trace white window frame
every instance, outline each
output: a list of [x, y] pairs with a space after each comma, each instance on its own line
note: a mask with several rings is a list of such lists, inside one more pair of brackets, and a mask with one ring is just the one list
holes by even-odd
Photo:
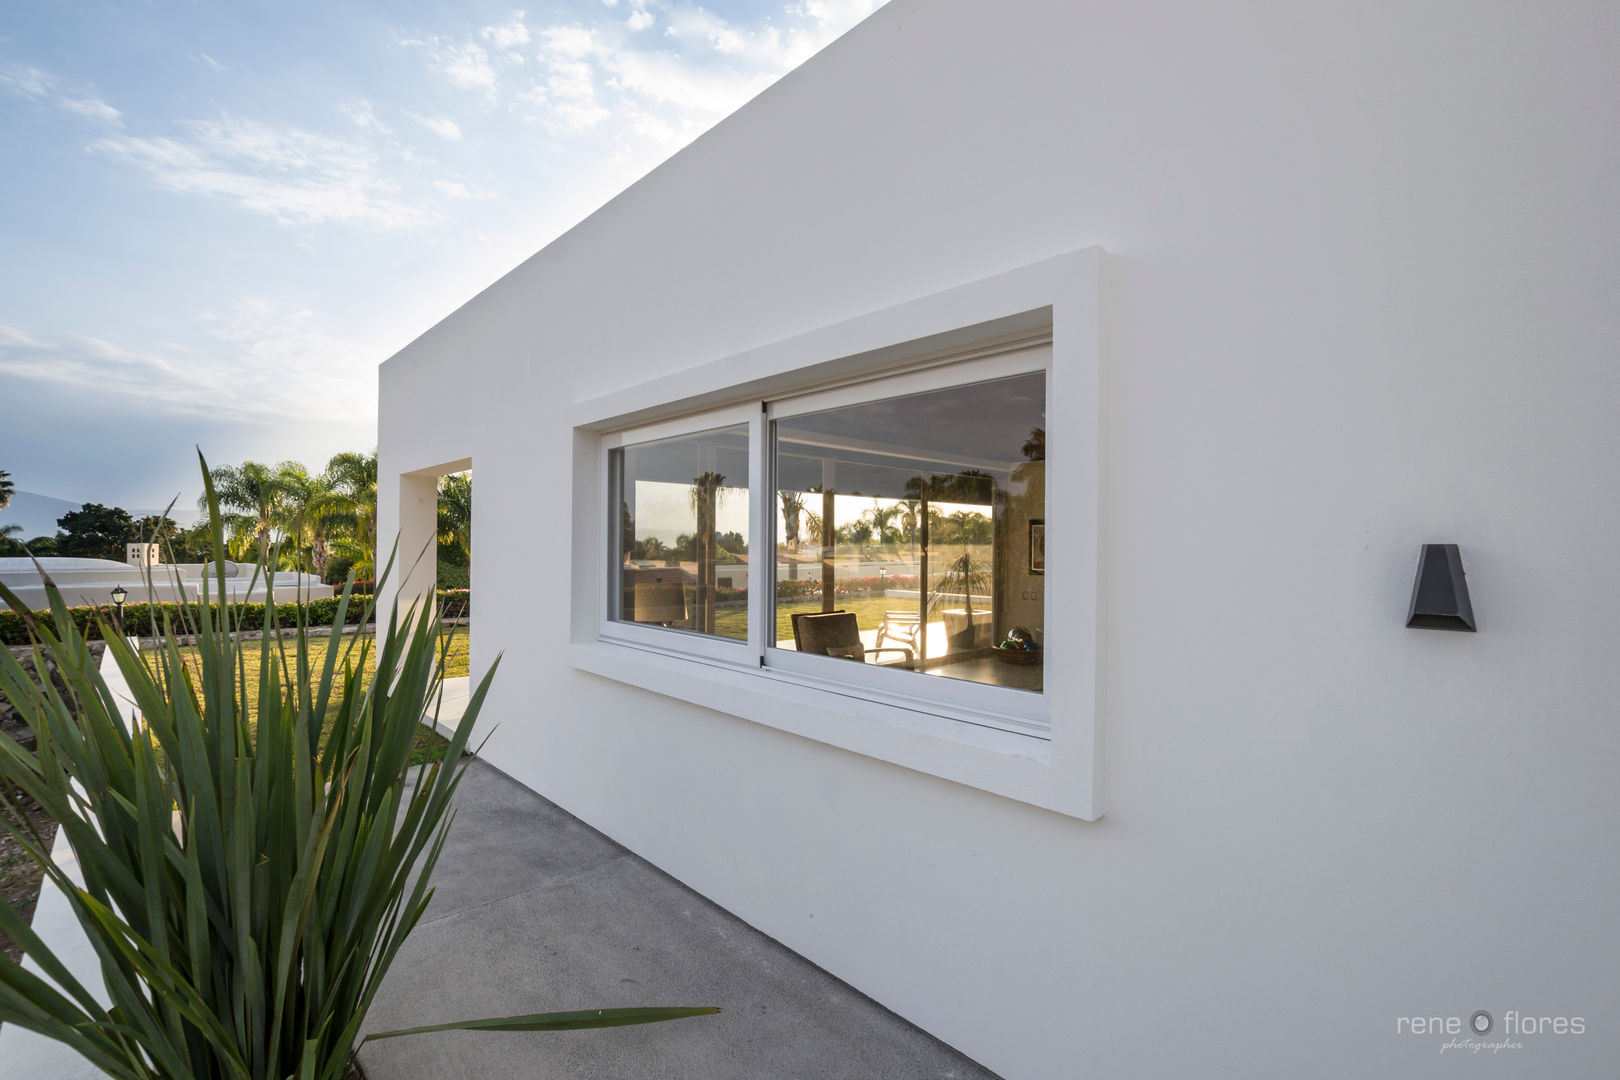
[[[1090, 821], [1102, 815], [1097, 751], [1101, 695], [1101, 473], [1105, 255], [1091, 247], [893, 306], [579, 403], [574, 407], [573, 538], [570, 662], [578, 669], [938, 777]], [[1032, 362], [1027, 350], [1049, 337], [1047, 463], [1060, 488], [1047, 494], [1046, 527], [1063, 540], [1064, 560], [1049, 564], [1044, 582], [1048, 652], [1043, 695], [849, 663], [834, 669], [765, 645], [766, 627], [773, 624], [774, 559], [749, 559], [749, 643], [609, 621], [607, 555], [618, 520], [607, 505], [609, 448], [748, 421], [750, 433], [750, 551], [767, 551], [774, 545], [774, 479], [768, 475], [770, 419], [914, 391], [889, 389], [910, 384], [929, 389], [983, 380], [962, 373]]]

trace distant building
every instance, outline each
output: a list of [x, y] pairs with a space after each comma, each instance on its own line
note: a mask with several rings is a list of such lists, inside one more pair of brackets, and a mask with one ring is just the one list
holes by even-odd
[[[85, 558], [42, 558], [37, 561], [26, 557], [0, 557], [0, 580], [31, 608], [44, 610], [49, 604], [41, 568], [59, 588], [68, 606], [108, 606], [113, 588], [121, 586], [127, 591], [127, 603], [199, 601], [202, 597], [204, 574], [208, 576], [209, 600], [219, 599], [219, 584], [213, 564], [135, 564]], [[225, 563], [225, 599], [231, 602], [265, 602], [268, 592], [264, 577], [251, 564]], [[274, 580], [274, 598], [279, 601], [333, 597], [335, 591], [314, 575], [277, 571]], [[144, 552], [131, 552], [131, 558], [144, 557]], [[152, 545], [129, 545], [135, 549]]]

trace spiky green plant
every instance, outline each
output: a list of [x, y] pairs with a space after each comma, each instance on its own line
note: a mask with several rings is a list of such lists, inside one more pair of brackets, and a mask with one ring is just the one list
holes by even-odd
[[[0, 598], [29, 622], [36, 659], [54, 662], [66, 691], [30, 677], [8, 650], [0, 650], [0, 690], [16, 704], [38, 737], [34, 754], [0, 735], [0, 780], [33, 798], [56, 819], [83, 872], [82, 887], [52, 861], [44, 837], [7, 815], [4, 825], [67, 898], [97, 955], [111, 1006], [101, 1005], [6, 902], [0, 901], [0, 925], [52, 981], [0, 959], [0, 1018], [64, 1042], [112, 1077], [130, 1080], [339, 1080], [354, 1059], [361, 1025], [390, 965], [431, 899], [430, 879], [454, 816], [449, 807], [466, 765], [463, 755], [495, 667], [479, 683], [441, 761], [410, 771], [411, 738], [440, 695], [442, 650], [434, 619], [388, 617], [377, 650], [377, 677], [362, 686], [368, 638], [330, 649], [313, 686], [305, 627], [288, 643], [266, 631], [245, 642], [230, 604], [203, 604], [194, 622], [166, 626], [156, 653], [143, 655], [106, 625], [102, 633], [138, 707], [139, 723], [109, 689], [53, 585], [49, 621], [38, 619], [1, 585]], [[459, 1021], [367, 1036], [385, 1038], [447, 1029], [552, 1030], [645, 1023], [716, 1011], [681, 1008], [604, 1010]], [[262, 660], [256, 728], [245, 705], [243, 650], [257, 647]], [[217, 500], [203, 464], [215, 564], [221, 564], [224, 542]], [[189, 672], [174, 642], [177, 631], [197, 635], [200, 670]], [[339, 702], [328, 742], [320, 748], [321, 721], [331, 700]], [[339, 605], [339, 624], [352, 597], [346, 587]]]

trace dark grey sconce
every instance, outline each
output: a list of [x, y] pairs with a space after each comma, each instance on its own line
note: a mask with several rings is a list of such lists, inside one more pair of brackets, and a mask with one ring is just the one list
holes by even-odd
[[1458, 544], [1424, 544], [1421, 553], [1406, 627], [1475, 632], [1476, 627]]

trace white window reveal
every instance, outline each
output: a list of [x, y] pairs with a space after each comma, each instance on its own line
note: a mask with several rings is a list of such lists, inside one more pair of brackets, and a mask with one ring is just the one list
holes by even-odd
[[[1097, 679], [1100, 253], [1091, 249], [857, 319], [583, 405], [576, 428], [575, 493], [576, 528], [573, 660], [580, 668], [942, 777], [1089, 819], [1099, 815], [1094, 780]], [[1059, 537], [1048, 564], [1045, 531]]]

